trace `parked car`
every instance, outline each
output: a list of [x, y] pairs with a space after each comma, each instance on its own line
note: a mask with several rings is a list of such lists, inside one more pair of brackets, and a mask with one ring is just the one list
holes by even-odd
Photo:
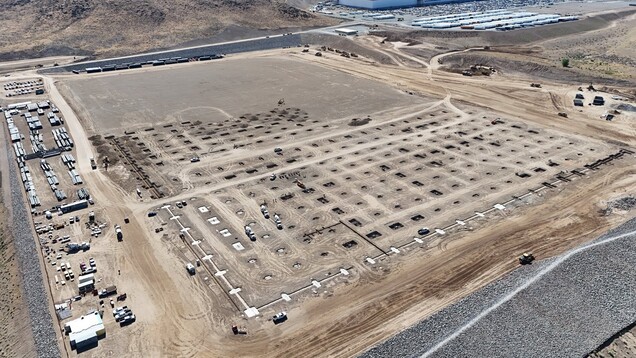
[[113, 314], [114, 316], [121, 312], [122, 311], [126, 310], [129, 308], [126, 306], [120, 306], [122, 307], [118, 307], [114, 309], [113, 310]]
[[135, 315], [131, 313], [131, 314], [128, 315], [124, 317], [120, 320], [120, 325], [122, 326], [133, 323], [136, 319]]
[[125, 317], [132, 314], [132, 311], [129, 309], [122, 311], [116, 314], [115, 317], [116, 322], [119, 322]]
[[275, 315], [274, 315], [272, 319], [274, 324], [279, 324], [285, 322], [287, 319], [287, 315], [285, 311], [278, 313]]

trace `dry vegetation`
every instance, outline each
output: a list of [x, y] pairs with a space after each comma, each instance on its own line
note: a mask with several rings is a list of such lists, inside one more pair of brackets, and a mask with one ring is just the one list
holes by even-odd
[[302, 27], [330, 24], [332, 20], [322, 18], [274, 0], [179, 0], [173, 1], [151, 0], [126, 1], [122, 0], [71, 0], [67, 1], [47, 0], [9, 0], [0, 2], [0, 20], [3, 30], [0, 34], [0, 58], [9, 59], [53, 55], [86, 55], [107, 56], [168, 47], [193, 40], [212, 37], [229, 27], [249, 29], [275, 29], [289, 27]]

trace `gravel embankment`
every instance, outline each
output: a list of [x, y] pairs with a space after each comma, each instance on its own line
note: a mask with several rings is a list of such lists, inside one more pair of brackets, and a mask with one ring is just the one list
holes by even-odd
[[360, 356], [365, 358], [380, 357], [510, 357], [522, 355], [526, 357], [583, 357], [617, 332], [636, 321], [636, 217], [594, 241], [596, 243], [616, 235], [628, 234], [623, 238], [576, 252], [566, 257], [559, 257], [522, 267], [503, 278], [373, 348]]
[[[60, 353], [49, 307], [50, 303], [43, 278], [39, 258], [39, 250], [36, 244], [31, 227], [31, 215], [26, 209], [22, 187], [11, 154], [10, 154], [9, 167], [12, 214], [12, 231], [16, 248], [16, 255], [23, 281], [24, 297], [26, 302], [31, 323], [31, 327], [38, 357], [52, 358], [60, 357]], [[12, 149], [7, 145], [6, 150], [10, 153]], [[9, 326], [2, 329], [10, 329]]]
[[214, 44], [207, 46], [186, 49], [174, 50], [170, 50], [149, 54], [141, 54], [134, 56], [101, 60], [56, 67], [43, 70], [44, 73], [52, 73], [76, 70], [81, 71], [88, 67], [102, 67], [108, 65], [118, 65], [126, 63], [140, 63], [167, 58], [178, 57], [190, 58], [216, 54], [228, 54], [266, 50], [287, 47], [296, 47], [301, 44], [301, 34], [293, 34], [291, 35], [270, 37], [223, 44]]

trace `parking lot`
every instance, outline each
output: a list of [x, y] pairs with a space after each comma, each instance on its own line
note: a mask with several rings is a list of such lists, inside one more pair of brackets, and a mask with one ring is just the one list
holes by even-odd
[[41, 79], [33, 79], [35, 80], [15, 81], [7, 82], [3, 83], [4, 97], [8, 98], [15, 97], [30, 95], [34, 94], [39, 95], [44, 93], [43, 90], [44, 87]]

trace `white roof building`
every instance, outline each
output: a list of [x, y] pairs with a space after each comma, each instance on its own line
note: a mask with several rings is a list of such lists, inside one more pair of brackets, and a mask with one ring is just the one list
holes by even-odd
[[71, 348], [79, 351], [97, 345], [98, 338], [105, 336], [105, 328], [99, 312], [95, 312], [65, 323], [65, 332], [69, 334]]
[[353, 29], [349, 28], [339, 28], [334, 30], [336, 33], [348, 35], [354, 35], [358, 33], [358, 30]]

